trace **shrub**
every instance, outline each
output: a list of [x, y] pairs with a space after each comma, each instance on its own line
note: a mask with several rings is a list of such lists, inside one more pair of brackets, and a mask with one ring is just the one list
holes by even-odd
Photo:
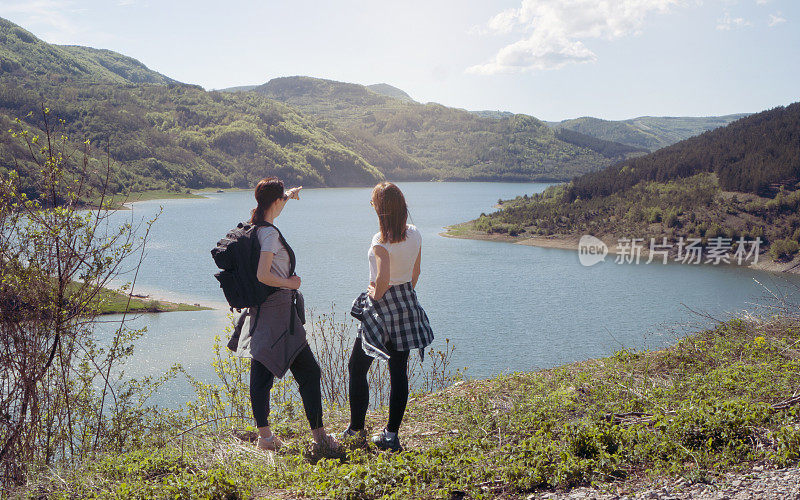
[[792, 260], [800, 248], [800, 244], [796, 241], [787, 239], [775, 240], [770, 247], [770, 255], [777, 261], [787, 261]]
[[662, 218], [662, 211], [660, 207], [650, 207], [644, 211], [646, 221], [649, 223], [654, 223], [661, 222]]
[[[141, 423], [148, 411], [145, 392], [153, 385], [137, 380], [117, 380], [115, 375], [133, 351], [133, 343], [144, 331], [131, 331], [122, 324], [110, 337], [102, 338], [93, 330], [98, 312], [98, 298], [119, 275], [122, 260], [143, 246], [130, 222], [116, 229], [110, 225], [108, 203], [93, 211], [83, 209], [79, 200], [100, 199], [109, 193], [93, 189], [95, 177], [104, 175], [89, 170], [90, 160], [86, 152], [81, 179], [87, 182], [76, 183], [65, 173], [64, 163], [69, 154], [66, 138], [50, 148], [39, 146], [39, 136], [34, 136], [17, 121], [18, 130], [11, 134], [29, 147], [29, 161], [40, 167], [35, 181], [49, 197], [33, 201], [20, 188], [20, 177], [14, 172], [0, 177], [0, 262], [3, 268], [0, 283], [0, 392], [0, 484], [24, 483], [29, 469], [58, 462], [67, 464], [84, 460], [101, 450], [114, 451], [129, 449], [143, 434]], [[49, 110], [43, 109], [44, 134], [41, 143], [56, 143], [52, 129], [47, 126]], [[153, 221], [143, 223], [148, 231]]]
[[666, 211], [663, 217], [663, 221], [666, 227], [678, 227], [678, 210], [675, 208], [671, 208]]
[[705, 233], [705, 237], [709, 239], [725, 236], [725, 231], [720, 225], [715, 223], [710, 226]]

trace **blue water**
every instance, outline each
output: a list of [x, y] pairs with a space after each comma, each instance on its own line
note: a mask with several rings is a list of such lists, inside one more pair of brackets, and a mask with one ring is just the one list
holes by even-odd
[[[754, 279], [774, 287], [788, 279], [745, 268], [656, 264], [618, 265], [611, 259], [589, 268], [579, 265], [577, 252], [504, 243], [446, 238], [439, 235], [444, 226], [472, 219], [492, 210], [498, 199], [543, 191], [547, 184], [482, 183], [402, 183], [413, 221], [423, 235], [422, 273], [418, 286], [419, 298], [428, 313], [438, 344], [449, 338], [456, 345], [455, 366], [467, 367], [468, 377], [480, 377], [553, 366], [567, 362], [608, 355], [619, 347], [657, 348], [673, 342], [687, 324], [702, 320], [688, 308], [721, 317], [750, 308], [764, 293]], [[151, 230], [145, 260], [136, 282], [136, 291], [172, 300], [215, 306], [212, 311], [141, 315], [132, 326], [149, 328], [125, 372], [131, 376], [157, 375], [178, 361], [199, 378], [209, 378], [212, 337], [223, 332], [228, 322], [223, 296], [213, 275], [216, 270], [209, 252], [219, 238], [241, 220], [247, 219], [254, 204], [252, 191], [208, 195], [205, 199], [136, 202], [131, 210], [116, 214], [120, 221], [153, 217], [163, 205], [163, 212]], [[377, 231], [377, 221], [369, 203], [369, 188], [303, 189], [300, 201], [290, 201], [276, 223], [295, 250], [307, 307], [318, 312], [332, 311], [346, 319], [350, 303], [368, 283], [367, 249], [372, 235]], [[789, 277], [790, 282], [800, 287], [800, 277]], [[172, 388], [178, 399], [185, 387]]]

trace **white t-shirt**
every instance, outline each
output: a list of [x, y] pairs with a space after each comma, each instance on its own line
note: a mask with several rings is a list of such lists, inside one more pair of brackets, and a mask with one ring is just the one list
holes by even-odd
[[406, 232], [406, 239], [397, 243], [387, 243], [385, 244], [380, 242], [380, 232], [376, 233], [373, 237], [368, 253], [370, 276], [370, 282], [375, 282], [377, 275], [377, 263], [373, 247], [380, 246], [386, 249], [389, 254], [390, 260], [390, 285], [397, 285], [412, 281], [412, 276], [415, 263], [421, 248], [421, 235], [414, 225], [408, 224]]

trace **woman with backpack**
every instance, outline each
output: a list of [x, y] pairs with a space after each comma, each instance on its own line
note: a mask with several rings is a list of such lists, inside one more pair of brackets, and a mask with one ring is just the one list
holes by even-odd
[[351, 413], [350, 425], [342, 437], [363, 439], [366, 435], [365, 419], [369, 404], [369, 392], [367, 374], [374, 357], [388, 362], [390, 378], [389, 413], [388, 423], [382, 432], [371, 439], [378, 448], [385, 450], [402, 451], [398, 433], [408, 400], [409, 390], [407, 370], [410, 350], [419, 349], [422, 357], [425, 348], [433, 341], [433, 334], [426, 314], [418, 302], [415, 289], [421, 270], [421, 236], [415, 225], [407, 224], [408, 210], [402, 191], [392, 183], [382, 182], [373, 189], [370, 203], [377, 214], [380, 231], [374, 235], [368, 253], [370, 275], [368, 289], [354, 301], [351, 314], [361, 321], [349, 361], [349, 397]]
[[261, 179], [254, 192], [258, 206], [252, 210], [250, 222], [255, 225], [260, 246], [257, 273], [258, 280], [273, 290], [258, 308], [251, 308], [249, 312], [250, 326], [239, 342], [240, 349], [248, 350], [251, 356], [250, 389], [252, 409], [258, 430], [258, 448], [276, 451], [283, 443], [271, 430], [268, 418], [270, 409], [269, 402], [270, 393], [275, 377], [281, 378], [289, 369], [297, 382], [305, 411], [313, 436], [315, 453], [338, 448], [338, 443], [334, 437], [326, 433], [322, 419], [321, 370], [306, 340], [302, 295], [298, 291], [302, 281], [294, 272], [295, 254], [273, 223], [289, 199], [299, 199], [300, 186], [284, 192], [284, 182], [274, 177]]

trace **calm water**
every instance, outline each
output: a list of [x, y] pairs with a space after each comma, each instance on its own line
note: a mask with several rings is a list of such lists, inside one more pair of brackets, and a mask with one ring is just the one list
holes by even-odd
[[[422, 273], [418, 287], [419, 297], [428, 314], [439, 345], [448, 337], [456, 345], [456, 365], [468, 367], [468, 376], [475, 377], [535, 369], [608, 354], [622, 346], [656, 348], [674, 341], [674, 333], [662, 333], [687, 322], [700, 320], [687, 307], [719, 316], [751, 308], [764, 291], [753, 279], [769, 285], [786, 278], [740, 268], [678, 265], [617, 265], [610, 259], [589, 269], [578, 264], [577, 252], [492, 242], [444, 238], [438, 235], [444, 226], [477, 217], [482, 212], [491, 212], [498, 199], [542, 191], [547, 184], [463, 183], [402, 183], [413, 221], [423, 234]], [[213, 335], [222, 333], [228, 321], [223, 295], [212, 275], [216, 270], [209, 251], [226, 231], [248, 217], [254, 199], [250, 191], [208, 195], [207, 199], [136, 202], [132, 211], [118, 213], [119, 220], [150, 218], [163, 206], [163, 213], [151, 231], [146, 258], [137, 280], [136, 291], [176, 301], [198, 302], [218, 308], [211, 311], [143, 315], [131, 325], [149, 328], [126, 372], [134, 376], [162, 373], [173, 362], [180, 362], [198, 378], [211, 377], [209, 362]], [[367, 251], [370, 238], [377, 230], [377, 221], [369, 203], [369, 188], [303, 190], [301, 201], [291, 201], [276, 222], [298, 255], [297, 273], [301, 276], [307, 307], [319, 312], [334, 312], [346, 318], [351, 301], [368, 283]], [[167, 391], [178, 400], [187, 388], [179, 383]], [[800, 287], [800, 279], [793, 277], [790, 281]]]

